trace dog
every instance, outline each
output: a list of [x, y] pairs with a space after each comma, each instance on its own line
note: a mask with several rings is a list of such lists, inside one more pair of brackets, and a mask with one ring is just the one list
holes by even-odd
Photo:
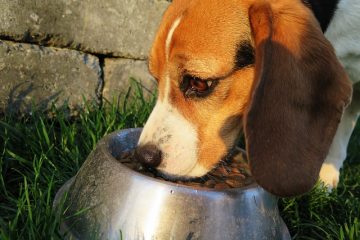
[[310, 190], [320, 178], [329, 189], [336, 187], [339, 179], [339, 171], [346, 156], [346, 148], [357, 118], [360, 103], [355, 84], [360, 81], [360, 1], [356, 0], [224, 0], [174, 0], [163, 16], [149, 56], [149, 70], [158, 83], [158, 99], [140, 137], [136, 151], [137, 156], [143, 164], [156, 170], [169, 179], [189, 179], [203, 176], [216, 166], [232, 149], [243, 130], [245, 137], [247, 153], [252, 173], [257, 183], [269, 192], [281, 197], [300, 195]]

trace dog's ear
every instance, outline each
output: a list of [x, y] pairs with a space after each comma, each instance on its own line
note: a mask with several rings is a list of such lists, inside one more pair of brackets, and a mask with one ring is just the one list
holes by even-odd
[[344, 109], [348, 104], [351, 98], [351, 85], [345, 72], [335, 55], [333, 48], [323, 35], [319, 26], [311, 12], [298, 1], [257, 1], [249, 9], [249, 17], [256, 52], [255, 75], [252, 97], [245, 118], [245, 132], [248, 155], [253, 175], [258, 184], [273, 194], [280, 196], [291, 196], [301, 194], [311, 189], [318, 178], [319, 171], [328, 151]]

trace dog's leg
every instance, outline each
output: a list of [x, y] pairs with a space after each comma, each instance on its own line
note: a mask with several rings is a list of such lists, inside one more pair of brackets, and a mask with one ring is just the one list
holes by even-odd
[[342, 166], [347, 154], [347, 147], [353, 130], [356, 124], [357, 119], [359, 115], [360, 107], [360, 91], [356, 92], [354, 89], [353, 99], [350, 105], [345, 111], [336, 133], [328, 154], [322, 166], [320, 173], [320, 178], [328, 189], [331, 190], [337, 186], [339, 179], [339, 171]]

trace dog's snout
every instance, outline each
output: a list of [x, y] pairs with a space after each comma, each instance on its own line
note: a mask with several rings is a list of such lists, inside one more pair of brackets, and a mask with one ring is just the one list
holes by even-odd
[[155, 168], [159, 166], [162, 160], [162, 153], [155, 145], [151, 144], [147, 144], [145, 145], [139, 146], [137, 147], [135, 152], [135, 156], [141, 164], [147, 167]]

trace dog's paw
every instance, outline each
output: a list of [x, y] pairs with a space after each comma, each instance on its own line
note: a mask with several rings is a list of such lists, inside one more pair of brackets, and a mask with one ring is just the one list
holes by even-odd
[[325, 187], [327, 187], [328, 191], [332, 191], [332, 189], [336, 188], [339, 181], [339, 177], [340, 173], [338, 169], [337, 169], [331, 164], [324, 163], [321, 168], [319, 176]]

